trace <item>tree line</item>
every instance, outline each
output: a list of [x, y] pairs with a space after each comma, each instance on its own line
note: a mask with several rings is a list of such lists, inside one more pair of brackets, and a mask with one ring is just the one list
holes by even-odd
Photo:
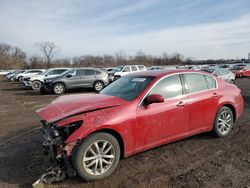
[[201, 61], [195, 61], [189, 58], [185, 58], [182, 54], [179, 53], [169, 54], [165, 52], [160, 56], [154, 56], [146, 54], [142, 51], [138, 51], [135, 55], [131, 56], [127, 55], [125, 51], [121, 50], [118, 51], [112, 55], [107, 54], [103, 55], [84, 55], [71, 58], [56, 58], [56, 54], [60, 51], [58, 47], [52, 42], [44, 41], [45, 42], [35, 43], [36, 48], [40, 51], [40, 56], [35, 55], [35, 56], [28, 57], [26, 53], [21, 49], [15, 46], [5, 43], [0, 43], [0, 70], [15, 69], [41, 68], [64, 67], [110, 67], [122, 65], [133, 64], [142, 64], [146, 66], [153, 66], [157, 65], [161, 66], [166, 65], [175, 65], [198, 64], [203, 63], [210, 64], [221, 63], [225, 63], [225, 60], [208, 60], [200, 62]]

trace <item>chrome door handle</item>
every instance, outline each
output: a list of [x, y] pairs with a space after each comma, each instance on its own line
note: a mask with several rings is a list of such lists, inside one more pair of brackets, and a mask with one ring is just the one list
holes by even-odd
[[184, 107], [185, 105], [186, 104], [182, 101], [180, 101], [177, 105], [177, 107]]

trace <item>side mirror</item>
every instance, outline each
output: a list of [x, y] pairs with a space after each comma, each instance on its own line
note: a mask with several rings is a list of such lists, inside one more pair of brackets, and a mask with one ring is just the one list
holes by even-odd
[[146, 99], [147, 104], [157, 103], [161, 103], [164, 102], [164, 97], [161, 95], [157, 94], [154, 94], [147, 96]]
[[73, 76], [69, 74], [70, 75], [66, 75], [66, 78], [69, 78]]
[[45, 74], [45, 78], [46, 77], [49, 75]]

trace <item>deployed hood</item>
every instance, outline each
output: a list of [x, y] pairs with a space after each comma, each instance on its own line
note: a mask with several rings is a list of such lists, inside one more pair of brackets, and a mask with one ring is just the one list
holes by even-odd
[[114, 96], [110, 96], [98, 94], [81, 94], [77, 95], [68, 95], [59, 97], [47, 106], [36, 111], [42, 119], [47, 121], [49, 122], [53, 122], [66, 118], [70, 116], [89, 111], [105, 108], [123, 105], [128, 103], [128, 102], [124, 100]]

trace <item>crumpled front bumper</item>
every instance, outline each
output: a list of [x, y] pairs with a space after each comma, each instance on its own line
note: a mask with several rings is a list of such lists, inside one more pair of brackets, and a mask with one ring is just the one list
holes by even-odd
[[65, 139], [58, 129], [56, 124], [50, 123], [45, 122], [47, 121], [41, 121], [42, 123], [42, 132], [44, 140], [43, 141], [43, 146], [45, 153], [48, 157], [51, 162], [58, 165], [59, 166], [64, 168], [67, 175], [70, 176], [74, 176], [76, 175], [76, 171], [73, 169], [70, 156], [67, 156], [67, 151], [64, 150], [65, 144]]

